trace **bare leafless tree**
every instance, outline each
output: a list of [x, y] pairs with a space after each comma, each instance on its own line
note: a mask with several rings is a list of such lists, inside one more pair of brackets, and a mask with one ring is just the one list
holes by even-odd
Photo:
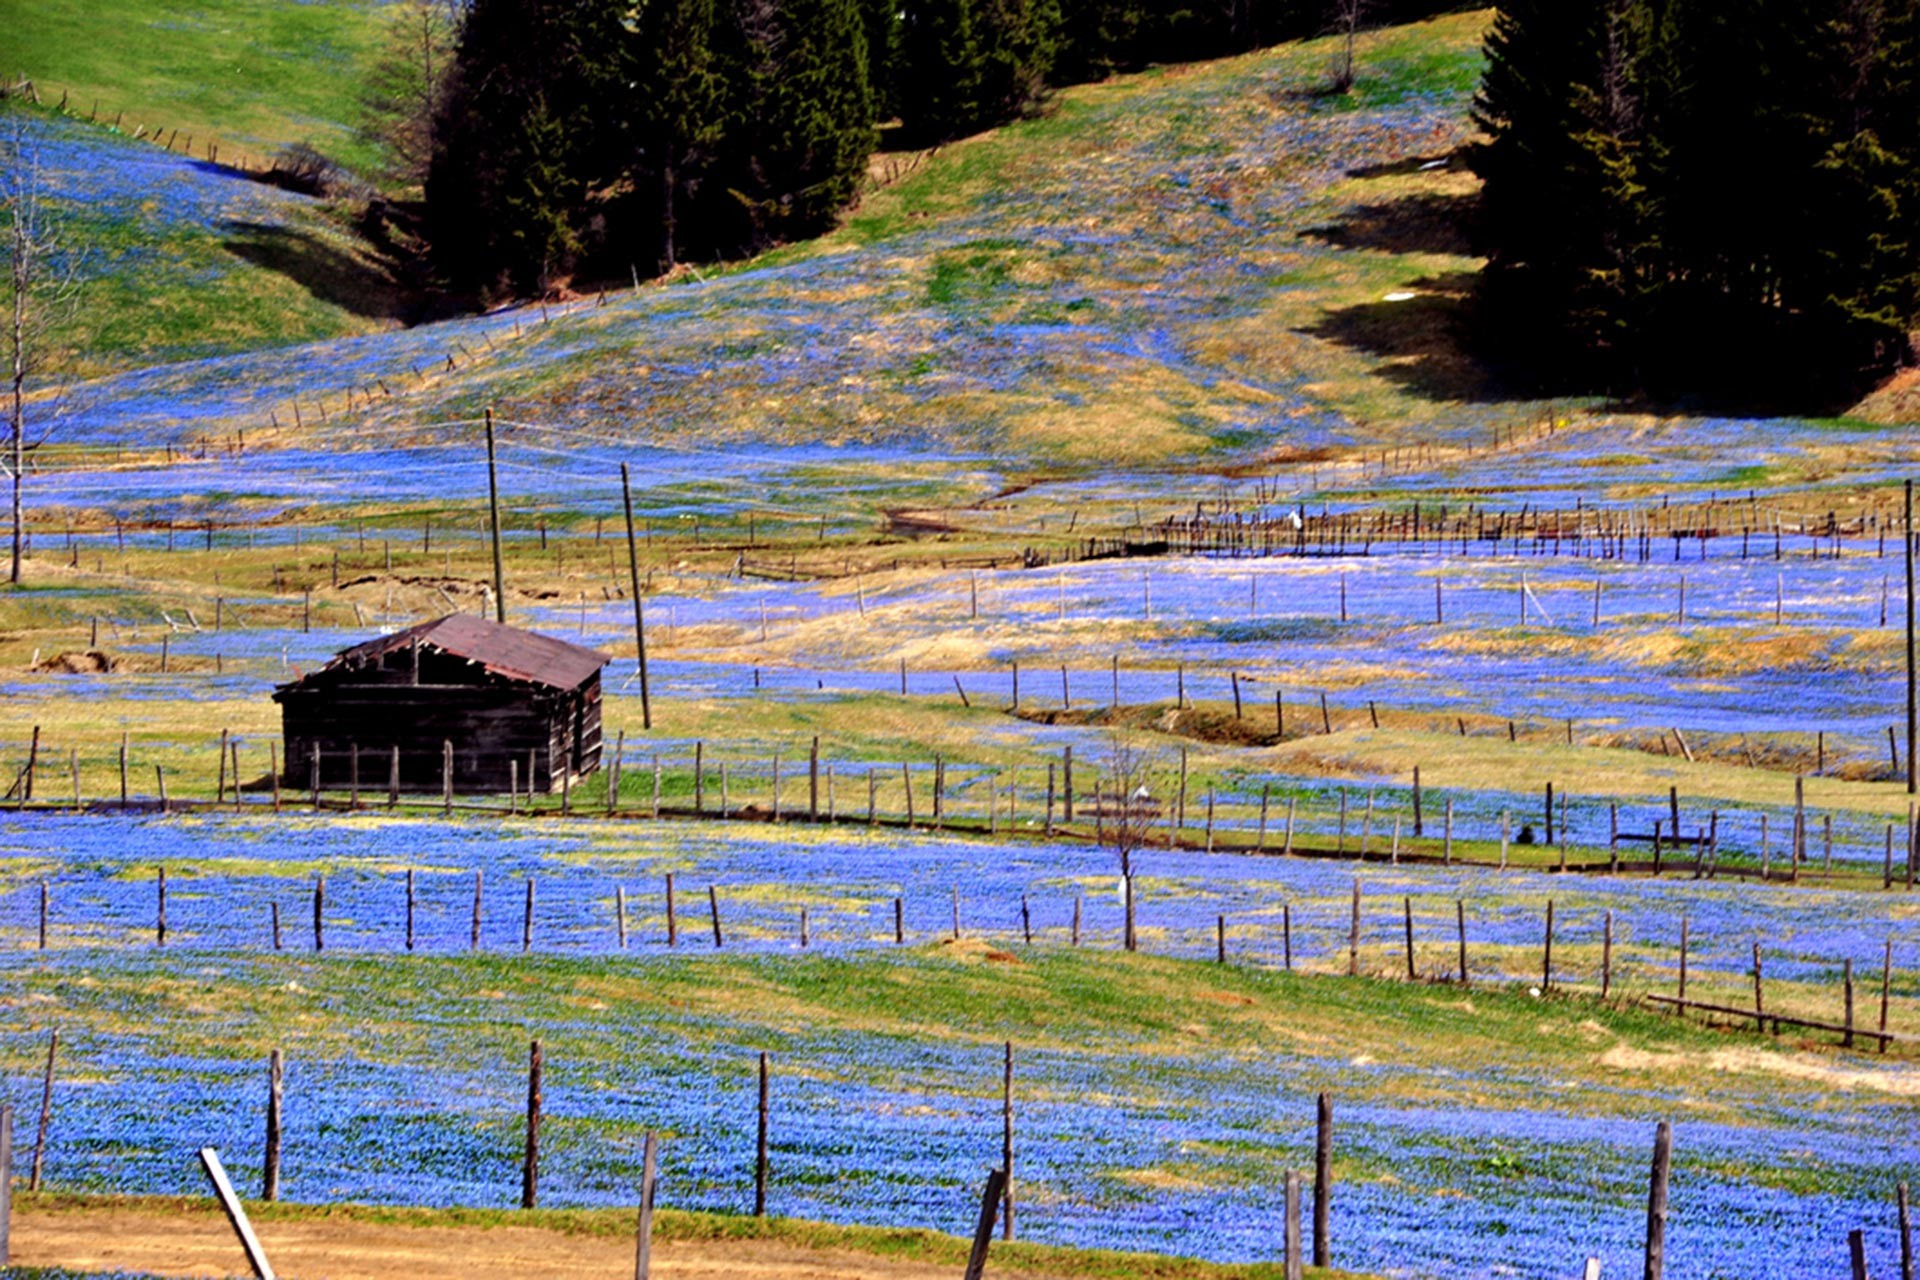
[[436, 144], [437, 121], [467, 8], [465, 0], [406, 0], [394, 6], [384, 48], [369, 74], [363, 97], [362, 136], [385, 150], [387, 157], [386, 177], [401, 188], [417, 189], [424, 183]]
[[1370, 6], [1370, 0], [1333, 0], [1332, 24], [1335, 32], [1342, 38], [1342, 53], [1333, 70], [1330, 89], [1334, 94], [1346, 94], [1353, 87], [1356, 77], [1357, 38]]
[[1153, 754], [1116, 732], [1112, 734], [1097, 802], [1102, 840], [1117, 856], [1121, 872], [1124, 910], [1123, 947], [1129, 951], [1137, 950], [1135, 876], [1136, 854], [1145, 848], [1152, 829], [1162, 810], [1153, 793], [1163, 771]]
[[10, 539], [9, 582], [18, 585], [22, 579], [25, 539], [23, 504], [24, 471], [29, 452], [45, 439], [30, 444], [27, 438], [28, 381], [41, 371], [46, 344], [42, 342], [51, 317], [72, 298], [73, 263], [60, 263], [58, 230], [46, 206], [39, 152], [30, 135], [26, 115], [14, 111], [0, 137], [0, 219], [6, 223], [9, 299], [8, 355], [11, 380], [6, 457], [2, 465], [9, 481]]

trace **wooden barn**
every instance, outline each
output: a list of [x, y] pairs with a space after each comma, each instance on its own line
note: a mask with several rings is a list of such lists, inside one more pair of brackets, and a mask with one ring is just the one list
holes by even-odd
[[398, 789], [439, 792], [451, 743], [452, 787], [460, 792], [555, 792], [599, 767], [602, 746], [601, 669], [609, 658], [597, 651], [466, 614], [454, 614], [343, 650], [323, 667], [275, 691], [273, 699], [282, 705], [286, 784], [303, 789], [313, 785], [316, 753], [320, 788], [386, 790], [398, 748]]

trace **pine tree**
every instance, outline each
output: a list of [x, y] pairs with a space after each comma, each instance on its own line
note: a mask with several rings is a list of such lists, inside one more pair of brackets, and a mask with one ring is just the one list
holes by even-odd
[[384, 154], [384, 179], [403, 189], [419, 189], [424, 182], [436, 147], [435, 132], [458, 41], [464, 8], [455, 0], [406, 0], [393, 6], [381, 52], [369, 71], [361, 103], [360, 137], [377, 145]]
[[1058, 49], [1060, 18], [1058, 0], [979, 0], [974, 9], [974, 32], [979, 56], [976, 129], [1032, 115], [1041, 106]]
[[856, 0], [732, 0], [722, 30], [721, 66], [729, 97], [721, 180], [728, 204], [711, 208], [731, 249], [744, 253], [827, 229], [859, 189], [875, 140], [863, 26]]
[[651, 0], [640, 12], [634, 35], [635, 148], [632, 181], [644, 207], [631, 231], [658, 243], [657, 264], [663, 272], [675, 266], [684, 237], [681, 227], [682, 211], [691, 208], [723, 134], [724, 93], [715, 68], [714, 0]]
[[911, 137], [929, 143], [944, 141], [971, 132], [980, 116], [981, 56], [975, 29], [973, 0], [908, 0], [903, 9], [899, 92], [902, 120]]
[[901, 23], [900, 0], [862, 0], [862, 13], [866, 46], [866, 72], [876, 121], [886, 121], [898, 116], [901, 110], [898, 94], [898, 66]]
[[1508, 338], [1507, 346], [1554, 371], [1599, 375], [1618, 354], [1631, 321], [1634, 250], [1640, 223], [1634, 52], [1640, 38], [1639, 15], [1622, 0], [1509, 0], [1499, 9], [1486, 46], [1487, 66], [1474, 117], [1489, 139], [1471, 153], [1470, 164], [1484, 182], [1478, 230], [1488, 258], [1480, 296], [1490, 324]]
[[584, 197], [609, 183], [625, 163], [628, 96], [623, 75], [627, 36], [619, 9], [603, 0], [475, 0], [465, 22], [454, 68], [443, 97], [426, 187], [428, 233], [437, 263], [456, 285], [484, 290], [543, 291], [572, 268], [592, 218]]

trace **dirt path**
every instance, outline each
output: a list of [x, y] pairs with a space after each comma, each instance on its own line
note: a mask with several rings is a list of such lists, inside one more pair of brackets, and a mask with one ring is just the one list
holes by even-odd
[[[466, 1228], [388, 1225], [346, 1220], [257, 1222], [257, 1232], [277, 1274], [285, 1280], [525, 1280], [535, 1277], [607, 1280], [633, 1274], [633, 1242], [527, 1227]], [[138, 1271], [173, 1277], [221, 1277], [247, 1274], [246, 1260], [223, 1218], [205, 1214], [176, 1214], [125, 1208], [82, 1208], [47, 1211], [21, 1208], [13, 1227], [13, 1262], [25, 1266], [57, 1266], [80, 1271]], [[653, 1275], [672, 1280], [703, 1280], [731, 1277], [765, 1280], [951, 1280], [954, 1270], [845, 1251], [815, 1250], [780, 1242], [746, 1240], [722, 1242], [661, 1241], [655, 1245]]]

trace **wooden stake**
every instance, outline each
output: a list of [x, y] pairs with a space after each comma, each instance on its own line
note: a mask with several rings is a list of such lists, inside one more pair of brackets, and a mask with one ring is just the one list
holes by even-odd
[[317, 954], [324, 949], [324, 927], [323, 923], [324, 901], [324, 876], [316, 877], [312, 897], [312, 933], [314, 950]]
[[1462, 986], [1470, 985], [1470, 973], [1467, 946], [1467, 939], [1464, 921], [1464, 901], [1456, 898], [1456, 912], [1459, 980]]
[[37, 1192], [42, 1185], [46, 1146], [51, 1117], [52, 1092], [59, 1035], [58, 1029], [51, 1030], [43, 1081], [43, 1089], [35, 1142], [31, 1160], [28, 1190]]
[[1004, 1170], [994, 1169], [989, 1172], [983, 1194], [981, 1208], [964, 1274], [964, 1280], [984, 1280], [985, 1268], [991, 1241], [993, 1226], [1003, 1198], [1007, 1175]]
[[275, 1274], [220, 1161], [217, 1150], [209, 1147], [200, 1149], [199, 1157], [217, 1198], [248, 1259], [249, 1264], [258, 1280], [275, 1280]]
[[281, 1174], [282, 1118], [284, 1067], [282, 1052], [278, 1047], [270, 1051], [268, 1091], [261, 1200], [271, 1202], [278, 1200]]
[[630, 566], [630, 590], [634, 608], [637, 660], [637, 673], [640, 683], [644, 729], [651, 730], [652, 726], [645, 640], [644, 617], [632, 507], [629, 472], [626, 463], [621, 464], [622, 485]]
[[533, 933], [536, 893], [536, 883], [534, 878], [529, 876], [526, 881], [523, 917], [523, 954], [530, 952]]
[[635, 1280], [650, 1280], [650, 1271], [657, 1161], [657, 1137], [653, 1131], [648, 1131], [644, 1139], [640, 1201], [636, 1234]]
[[757, 1141], [756, 1146], [754, 1216], [766, 1217], [769, 1174], [770, 1067], [768, 1054], [763, 1051], [759, 1054], [758, 1077]]
[[1313, 1265], [1323, 1268], [1331, 1266], [1330, 1235], [1330, 1200], [1332, 1180], [1333, 1120], [1332, 1105], [1329, 1095], [1323, 1092], [1317, 1097], [1316, 1132], [1315, 1198], [1313, 1216]]
[[1613, 948], [1613, 915], [1610, 909], [1605, 914], [1604, 922], [1603, 943], [1602, 988], [1601, 996], [1604, 1001], [1610, 995]]
[[1417, 979], [1412, 919], [1411, 915], [1410, 896], [1403, 896], [1403, 911], [1407, 976], [1410, 981]]
[[522, 1209], [534, 1209], [538, 1202], [539, 1137], [543, 1101], [542, 1086], [543, 1060], [540, 1042], [536, 1039], [530, 1042], [521, 1205]]
[[1355, 879], [1352, 890], [1349, 941], [1349, 953], [1348, 976], [1358, 976], [1357, 955], [1360, 927], [1360, 900], [1361, 894], [1359, 882]]
[[1663, 1280], [1672, 1136], [1669, 1121], [1661, 1120], [1657, 1127], [1651, 1170], [1647, 1217], [1644, 1280]]

